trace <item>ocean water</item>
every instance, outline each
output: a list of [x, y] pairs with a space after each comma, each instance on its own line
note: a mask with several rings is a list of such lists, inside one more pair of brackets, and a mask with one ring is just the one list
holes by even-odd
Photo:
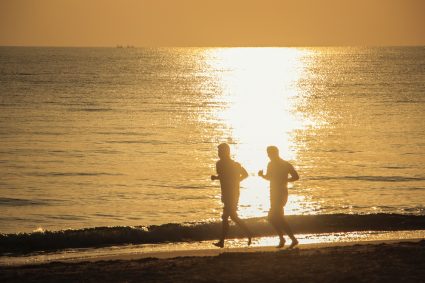
[[230, 142], [233, 156], [248, 170], [250, 177], [242, 183], [239, 213], [242, 218], [264, 217], [269, 207], [268, 183], [256, 176], [257, 171], [267, 167], [266, 146], [273, 144], [280, 148], [281, 156], [294, 164], [302, 178], [291, 187], [286, 213], [291, 215], [332, 214], [402, 214], [425, 215], [425, 47], [320, 48], [45, 48], [0, 47], [0, 233], [10, 233], [109, 226], [157, 225], [168, 223], [202, 222], [219, 221], [221, 212], [219, 184], [210, 180], [210, 175], [215, 173], [216, 147], [221, 142]]

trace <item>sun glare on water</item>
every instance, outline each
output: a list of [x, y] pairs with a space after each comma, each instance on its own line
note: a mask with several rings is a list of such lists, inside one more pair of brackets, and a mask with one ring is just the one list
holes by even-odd
[[[293, 48], [229, 48], [225, 49], [210, 49], [207, 53], [207, 65], [215, 73], [216, 81], [222, 91], [213, 98], [220, 106], [214, 114], [213, 119], [222, 123], [224, 129], [221, 132], [220, 141], [232, 144], [232, 154], [247, 170], [251, 176], [242, 183], [239, 213], [243, 217], [250, 217], [263, 216], [269, 208], [269, 199], [268, 184], [263, 180], [255, 176], [259, 169], [266, 169], [268, 160], [265, 149], [269, 145], [275, 145], [279, 147], [282, 157], [287, 160], [296, 160], [297, 152], [293, 142], [295, 131], [303, 128], [311, 122], [302, 119], [301, 114], [296, 112], [295, 107], [300, 94], [299, 83], [305, 68], [302, 59], [307, 51]], [[294, 214], [303, 213], [301, 209], [303, 198], [296, 195], [292, 195], [286, 209], [287, 214]]]

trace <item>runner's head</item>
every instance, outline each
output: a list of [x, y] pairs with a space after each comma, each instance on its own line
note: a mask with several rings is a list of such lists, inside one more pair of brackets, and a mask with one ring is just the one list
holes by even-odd
[[219, 145], [218, 146], [218, 155], [220, 159], [230, 158], [230, 147], [227, 143], [223, 143]]
[[267, 149], [267, 153], [270, 159], [270, 160], [274, 160], [279, 158], [279, 149], [275, 146], [268, 146]]

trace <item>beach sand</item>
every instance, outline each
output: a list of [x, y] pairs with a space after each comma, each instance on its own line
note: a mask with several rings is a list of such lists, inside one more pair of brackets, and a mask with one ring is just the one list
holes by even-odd
[[389, 242], [345, 245], [324, 247], [308, 246], [293, 250], [273, 250], [269, 248], [265, 250], [258, 249], [248, 252], [233, 251], [229, 253], [225, 251], [217, 255], [199, 254], [197, 256], [183, 256], [171, 258], [114, 259], [80, 262], [54, 262], [46, 264], [17, 266], [0, 266], [0, 282], [136, 282], [287, 282], [425, 282], [425, 240], [410, 242]]

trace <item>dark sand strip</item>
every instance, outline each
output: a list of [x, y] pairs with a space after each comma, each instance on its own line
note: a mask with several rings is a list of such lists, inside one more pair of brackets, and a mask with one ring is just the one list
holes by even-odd
[[13, 267], [0, 267], [0, 282], [154, 282], [293, 282], [425, 282], [425, 239], [417, 242], [386, 243], [301, 249], [290, 251], [286, 250], [270, 252], [239, 252], [223, 253], [217, 256], [191, 257], [182, 257], [165, 259], [147, 258], [136, 260], [115, 260], [73, 263], [64, 263], [58, 262], [40, 265]]

